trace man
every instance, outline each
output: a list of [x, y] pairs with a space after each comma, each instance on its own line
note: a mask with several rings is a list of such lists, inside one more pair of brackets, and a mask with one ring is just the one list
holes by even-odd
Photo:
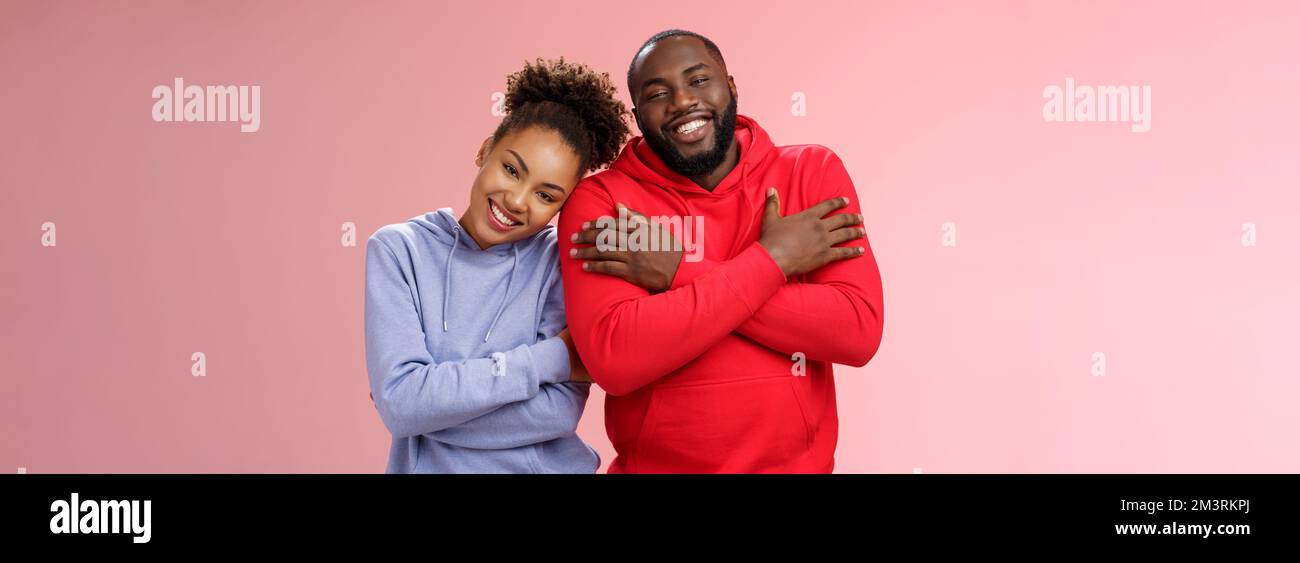
[[[737, 91], [718, 46], [699, 34], [671, 29], [651, 37], [634, 57], [627, 74], [634, 116], [642, 135], [628, 143], [610, 169], [585, 179], [575, 189], [559, 221], [566, 313], [572, 338], [594, 381], [606, 391], [606, 430], [617, 452], [608, 472], [739, 473], [762, 472], [812, 473], [832, 471], [838, 430], [832, 363], [863, 366], [876, 354], [881, 338], [883, 308], [880, 276], [865, 235], [855, 189], [840, 159], [829, 149], [815, 145], [777, 147], [753, 119], [736, 115]], [[638, 216], [681, 217], [685, 226], [703, 216], [703, 259], [695, 260], [679, 251], [649, 251], [594, 245], [606, 225], [598, 219], [622, 212]], [[624, 228], [611, 240], [625, 240], [633, 228]], [[781, 206], [800, 212], [782, 216]], [[692, 234], [679, 232], [675, 237], [690, 240]]]

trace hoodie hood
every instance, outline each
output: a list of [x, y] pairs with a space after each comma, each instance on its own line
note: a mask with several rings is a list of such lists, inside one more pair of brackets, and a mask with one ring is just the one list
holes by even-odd
[[[642, 186], [659, 188], [676, 200], [682, 213], [686, 215], [697, 215], [691, 204], [691, 199], [708, 198], [725, 198], [739, 194], [744, 211], [740, 232], [747, 233], [756, 226], [754, 218], [756, 211], [750, 197], [745, 195], [753, 178], [763, 178], [763, 173], [776, 160], [777, 152], [768, 134], [755, 120], [747, 116], [737, 114], [734, 142], [739, 146], [739, 162], [712, 191], [704, 189], [696, 183], [671, 169], [653, 150], [641, 135], [627, 143], [611, 168], [629, 176]], [[738, 250], [738, 246], [732, 246], [732, 255]], [[742, 238], [736, 238], [736, 245], [740, 244]]]
[[739, 147], [739, 161], [736, 166], [712, 191], [704, 189], [689, 179], [674, 171], [656, 154], [642, 136], [635, 137], [627, 143], [611, 168], [628, 175], [643, 185], [650, 184], [679, 193], [688, 197], [724, 197], [736, 190], [743, 188], [749, 178], [758, 173], [770, 163], [769, 157], [774, 146], [768, 134], [750, 117], [737, 114], [735, 140]]
[[509, 276], [505, 292], [501, 296], [492, 319], [483, 337], [483, 343], [488, 341], [508, 303], [515, 284], [521, 247], [525, 248], [553, 236], [554, 226], [548, 224], [537, 232], [523, 239], [492, 246], [486, 249], [480, 249], [478, 245], [459, 223], [451, 208], [441, 208], [435, 211], [411, 218], [407, 222], [422, 228], [433, 236], [436, 241], [449, 246], [443, 269], [444, 275], [442, 309], [442, 331], [447, 332], [452, 329], [448, 316], [448, 307], [453, 295], [453, 269], [456, 263], [455, 257], [458, 252], [469, 254], [475, 253], [508, 256], [511, 263]]

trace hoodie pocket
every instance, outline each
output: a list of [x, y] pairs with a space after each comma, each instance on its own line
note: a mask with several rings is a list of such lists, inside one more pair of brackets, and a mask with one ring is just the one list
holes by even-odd
[[633, 470], [638, 472], [729, 473], [780, 471], [808, 452], [812, 442], [811, 427], [805, 415], [805, 409], [789, 373], [735, 381], [658, 387], [653, 389], [641, 435], [637, 441]]

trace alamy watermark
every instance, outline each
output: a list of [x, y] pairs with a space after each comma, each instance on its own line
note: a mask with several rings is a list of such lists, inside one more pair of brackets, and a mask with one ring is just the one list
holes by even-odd
[[1043, 97], [1047, 99], [1042, 110], [1043, 119], [1048, 122], [1128, 122], [1132, 132], [1146, 133], [1151, 129], [1151, 87], [1147, 85], [1103, 85], [1095, 86], [1075, 84], [1073, 77], [1066, 77], [1064, 87], [1050, 84], [1043, 89]]
[[[597, 235], [595, 246], [599, 251], [658, 251], [662, 250], [683, 251], [685, 262], [698, 262], [703, 258], [704, 248], [703, 236], [704, 216], [649, 216], [648, 220], [659, 227], [652, 229], [645, 216], [629, 214], [627, 208], [620, 206], [617, 218], [605, 216], [595, 220], [595, 226], [602, 231]], [[674, 231], [682, 236], [673, 236]], [[624, 237], [619, 233], [628, 233]]]
[[52, 534], [92, 534], [119, 533], [132, 534], [134, 543], [148, 543], [151, 538], [151, 500], [125, 500], [101, 501], [88, 499], [80, 501], [78, 493], [72, 492], [69, 500], [55, 500], [50, 506], [51, 517], [49, 528]]
[[157, 85], [152, 92], [153, 100], [152, 117], [155, 122], [240, 122], [240, 132], [257, 132], [260, 128], [260, 86], [213, 86], [185, 85], [183, 77], [176, 77], [172, 85]]

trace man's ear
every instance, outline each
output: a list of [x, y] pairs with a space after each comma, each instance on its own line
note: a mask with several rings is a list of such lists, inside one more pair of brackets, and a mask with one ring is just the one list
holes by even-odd
[[641, 123], [637, 107], [633, 106], [630, 112], [636, 125], [638, 129], [644, 137], [644, 132]]
[[738, 92], [735, 84], [734, 77], [728, 74], [728, 80], [729, 88], [731, 92], [732, 96], [738, 100]]
[[482, 167], [484, 159], [491, 152], [493, 137], [489, 135], [483, 142], [477, 154], [475, 161], [475, 166]]

